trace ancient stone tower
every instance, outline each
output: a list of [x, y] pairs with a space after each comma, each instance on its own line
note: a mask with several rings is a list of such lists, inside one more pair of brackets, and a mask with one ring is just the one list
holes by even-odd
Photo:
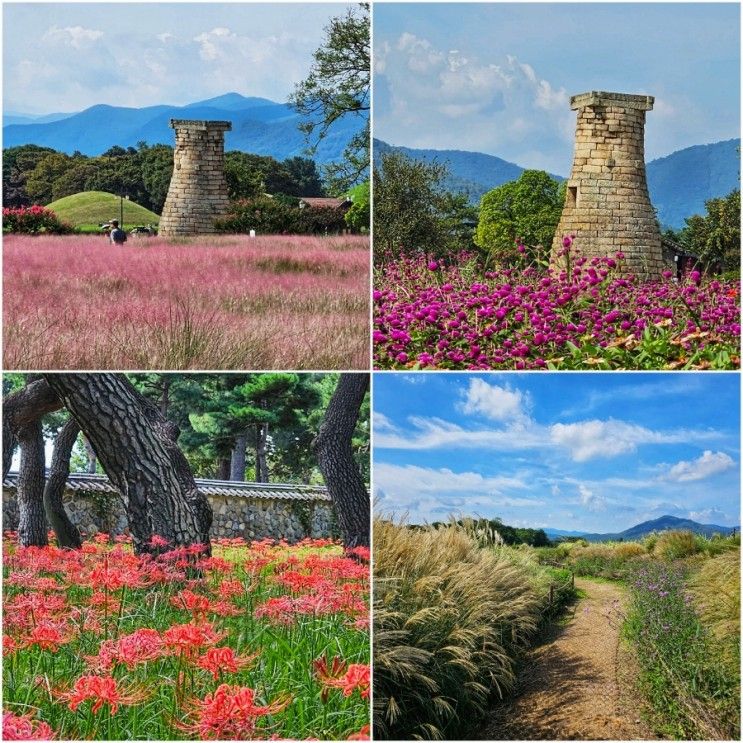
[[644, 135], [645, 113], [653, 108], [654, 97], [603, 92], [590, 92], [571, 97], [571, 109], [578, 111], [574, 158], [571, 175], [566, 185], [566, 199], [552, 246], [552, 265], [561, 268], [566, 267], [565, 258], [557, 255], [563, 248], [563, 236], [575, 235], [574, 249], [586, 256], [613, 256], [617, 251], [625, 254], [625, 269], [644, 278], [659, 276], [663, 266], [660, 230], [651, 205], [647, 187], [644, 154]]
[[174, 168], [159, 226], [159, 235], [168, 237], [211, 233], [215, 233], [215, 220], [226, 214], [229, 199], [224, 170], [224, 132], [231, 130], [231, 123], [227, 121], [173, 120], [169, 124], [175, 131]]

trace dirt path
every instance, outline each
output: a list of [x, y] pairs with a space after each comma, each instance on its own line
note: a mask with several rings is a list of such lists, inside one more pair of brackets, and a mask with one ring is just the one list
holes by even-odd
[[640, 721], [638, 700], [632, 698], [628, 679], [634, 672], [630, 658], [619, 642], [619, 628], [621, 620], [617, 613], [624, 603], [624, 589], [615, 584], [576, 579], [576, 586], [587, 594], [573, 608], [565, 623], [553, 627], [542, 643], [532, 651], [520, 676], [515, 698], [510, 702], [498, 707], [477, 737], [488, 740], [632, 740], [657, 738]]

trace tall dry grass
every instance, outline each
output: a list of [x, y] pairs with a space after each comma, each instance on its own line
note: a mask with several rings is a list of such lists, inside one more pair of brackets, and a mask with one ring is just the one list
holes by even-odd
[[377, 518], [374, 525], [374, 700], [375, 739], [444, 739], [460, 735], [485, 710], [490, 693], [505, 695], [513, 686], [515, 658], [538, 626], [545, 599], [543, 583], [536, 579], [539, 570], [532, 555], [498, 547], [485, 549], [462, 527], [453, 526], [415, 530]]
[[693, 594], [697, 611], [704, 625], [710, 632], [721, 659], [731, 675], [739, 680], [740, 654], [740, 548], [723, 553], [704, 562], [689, 584]]

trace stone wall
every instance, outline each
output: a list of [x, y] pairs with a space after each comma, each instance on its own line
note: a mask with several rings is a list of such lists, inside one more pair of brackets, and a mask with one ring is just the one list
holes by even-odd
[[617, 252], [624, 253], [626, 270], [645, 278], [657, 278], [665, 266], [662, 255], [660, 230], [651, 205], [647, 186], [644, 153], [644, 129], [646, 111], [653, 109], [654, 97], [601, 92], [592, 92], [571, 97], [571, 109], [578, 111], [573, 167], [566, 185], [566, 200], [552, 247], [552, 265], [558, 268], [566, 268], [566, 258], [562, 256], [564, 235], [575, 235], [574, 249], [586, 256], [614, 257]]
[[[211, 533], [212, 537], [241, 537], [248, 540], [270, 537], [295, 542], [309, 536], [315, 538], [339, 536], [335, 515], [330, 501], [282, 498], [258, 498], [230, 495], [208, 496], [214, 512], [214, 519]], [[103, 531], [114, 535], [125, 533], [128, 524], [120, 496], [104, 493], [85, 493], [68, 491], [64, 497], [65, 507], [72, 521], [87, 535]], [[15, 489], [3, 488], [3, 530], [16, 530], [18, 525], [18, 509]]]
[[229, 201], [227, 184], [224, 172], [224, 132], [231, 130], [231, 123], [226, 121], [171, 120], [170, 125], [175, 131], [174, 168], [159, 227], [159, 235], [169, 237], [216, 233], [215, 220], [227, 214]]

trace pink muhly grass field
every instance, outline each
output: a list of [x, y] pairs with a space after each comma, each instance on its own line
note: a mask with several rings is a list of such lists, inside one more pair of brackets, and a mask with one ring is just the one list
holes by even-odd
[[175, 241], [156, 238], [130, 238], [124, 247], [111, 246], [101, 236], [8, 236], [4, 240], [4, 364], [6, 369], [126, 369], [149, 368], [257, 369], [280, 368], [313, 369], [367, 368], [369, 364], [369, 239], [362, 236], [319, 237], [297, 236], [214, 236]]

